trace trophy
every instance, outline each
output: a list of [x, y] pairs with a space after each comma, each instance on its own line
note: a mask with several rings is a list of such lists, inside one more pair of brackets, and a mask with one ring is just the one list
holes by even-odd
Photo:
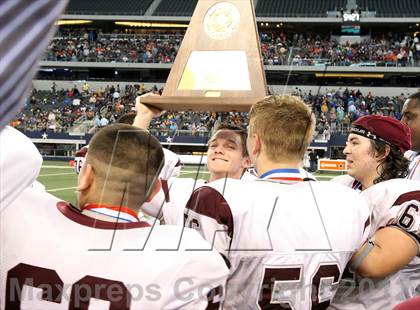
[[252, 104], [264, 98], [267, 94], [266, 82], [261, 53], [255, 15], [252, 0], [199, 0], [195, 9], [189, 25], [172, 67], [161, 96], [150, 96], [142, 98], [142, 103], [165, 110], [188, 111], [248, 111]]

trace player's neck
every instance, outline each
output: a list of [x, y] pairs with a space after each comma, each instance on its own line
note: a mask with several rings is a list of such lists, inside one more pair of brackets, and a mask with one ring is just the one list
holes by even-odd
[[379, 176], [376, 172], [374, 175], [370, 176], [366, 176], [363, 180], [359, 180], [362, 186], [361, 189], [362, 191], [368, 188], [373, 185], [374, 185], [374, 180], [378, 178]]
[[92, 204], [87, 204], [82, 207], [82, 213], [87, 216], [96, 219], [109, 222], [135, 222], [139, 221], [138, 214], [134, 211], [127, 207], [123, 206], [114, 205]]
[[221, 179], [227, 178], [240, 179], [242, 175], [242, 170], [239, 171], [235, 173], [228, 173], [222, 172], [218, 173], [214, 172], [211, 172], [209, 180], [209, 182], [212, 182]]
[[269, 171], [276, 169], [292, 168], [299, 169], [301, 166], [301, 162], [300, 160], [296, 160], [284, 159], [286, 160], [275, 161], [277, 162], [271, 161], [266, 160], [268, 161], [257, 160], [255, 167], [257, 171], [259, 176], [260, 176]]

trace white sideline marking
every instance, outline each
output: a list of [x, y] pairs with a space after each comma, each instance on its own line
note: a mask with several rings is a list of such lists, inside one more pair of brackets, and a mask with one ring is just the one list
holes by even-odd
[[59, 188], [51, 189], [47, 189], [47, 192], [54, 192], [68, 190], [72, 189], [76, 189], [78, 187], [68, 187], [64, 188]]
[[39, 177], [55, 176], [68, 175], [73, 175], [77, 176], [76, 173], [71, 172], [71, 173], [69, 172], [67, 173], [63, 173], [47, 174], [40, 174]]
[[54, 166], [44, 165], [40, 168], [46, 168], [61, 169], [74, 169], [74, 167], [66, 166]]

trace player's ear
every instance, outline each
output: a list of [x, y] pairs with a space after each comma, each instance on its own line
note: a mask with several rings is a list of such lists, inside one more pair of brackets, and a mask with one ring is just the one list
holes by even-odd
[[258, 155], [260, 153], [261, 149], [261, 141], [260, 137], [256, 134], [253, 134], [253, 139], [254, 141], [253, 146], [251, 151], [253, 155]]
[[151, 202], [151, 201], [157, 193], [161, 190], [162, 186], [161, 181], [159, 178], [155, 183], [152, 190], [151, 191], [145, 202]]
[[380, 153], [376, 152], [376, 157], [380, 163], [381, 162], [384, 161], [389, 154], [390, 152], [390, 147], [389, 145], [385, 145], [385, 149], [384, 149], [383, 153]]
[[84, 168], [79, 175], [78, 180], [77, 192], [78, 191], [84, 191], [88, 190], [91, 186], [93, 182], [94, 176], [94, 171], [92, 166], [91, 165], [86, 163]]
[[248, 156], [244, 156], [242, 160], [242, 164], [243, 168], [247, 168], [251, 167], [251, 161], [249, 156], [247, 155]]

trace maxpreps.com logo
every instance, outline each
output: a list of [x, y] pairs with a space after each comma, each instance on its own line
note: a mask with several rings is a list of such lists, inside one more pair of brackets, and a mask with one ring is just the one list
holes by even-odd
[[217, 40], [223, 40], [229, 38], [236, 29], [238, 28], [240, 20], [240, 14], [238, 10], [234, 4], [227, 2], [221, 2], [212, 6], [207, 12], [204, 19], [204, 28], [207, 35], [211, 38]]

